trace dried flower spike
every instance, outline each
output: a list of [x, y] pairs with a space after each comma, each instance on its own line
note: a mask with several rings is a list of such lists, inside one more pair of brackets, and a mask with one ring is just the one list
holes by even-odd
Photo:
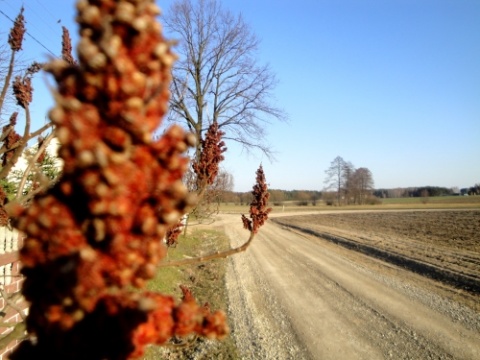
[[31, 76], [38, 72], [43, 68], [44, 64], [36, 62], [33, 62], [27, 69], [26, 74], [27, 76]]
[[25, 26], [25, 20], [23, 15], [24, 9], [23, 6], [20, 12], [15, 19], [14, 24], [10, 32], [8, 41], [13, 52], [17, 52], [21, 50], [25, 31], [26, 31]]
[[180, 220], [176, 225], [169, 229], [168, 230], [165, 237], [166, 241], [166, 246], [170, 248], [171, 247], [176, 247], [176, 246], [178, 242], [178, 238], [182, 232], [183, 224]]
[[13, 84], [13, 89], [14, 95], [17, 101], [17, 104], [25, 109], [26, 109], [32, 100], [33, 88], [31, 84], [31, 77], [27, 75], [23, 77], [17, 76]]
[[250, 219], [243, 215], [242, 216], [242, 220], [245, 228], [251, 232], [256, 234], [261, 226], [265, 223], [268, 218], [268, 214], [271, 212], [272, 208], [267, 208], [269, 196], [268, 189], [263, 169], [261, 164], [256, 173], [256, 183], [253, 187], [252, 193], [253, 197], [250, 207]]
[[2, 186], [0, 184], [0, 226], [6, 226], [9, 222], [9, 218], [4, 206], [8, 201], [7, 196]]
[[194, 163], [193, 164], [193, 169], [197, 176], [197, 187], [200, 191], [207, 186], [212, 184], [218, 173], [220, 162], [224, 160], [224, 156], [222, 154], [227, 150], [225, 144], [222, 140], [223, 132], [219, 130], [218, 122], [214, 121], [209, 127], [204, 140], [202, 140], [202, 149], [199, 161]]
[[72, 55], [72, 49], [71, 40], [68, 29], [66, 27], [62, 26], [62, 59], [64, 60], [71, 65], [76, 65], [76, 62]]
[[15, 131], [15, 127], [17, 120], [18, 112], [14, 112], [11, 116], [9, 120], [9, 124], [5, 125], [2, 130], [1, 138], [4, 144], [3, 143], [4, 152], [2, 156], [2, 167], [5, 167], [14, 155], [15, 147], [22, 137]]

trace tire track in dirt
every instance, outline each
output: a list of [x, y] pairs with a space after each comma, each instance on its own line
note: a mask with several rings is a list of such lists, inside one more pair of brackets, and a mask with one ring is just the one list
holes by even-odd
[[[349, 251], [327, 242], [291, 232], [269, 222], [261, 231], [247, 252], [231, 258], [227, 281], [230, 298], [230, 316], [234, 325], [233, 334], [244, 359], [383, 359], [387, 358], [404, 359], [420, 358], [453, 359], [480, 359], [480, 337], [477, 323], [469, 327], [443, 314], [457, 310], [439, 308], [452, 306], [448, 299], [440, 299], [433, 303], [428, 299], [421, 299], [426, 290], [418, 288], [411, 280], [409, 272], [397, 269], [393, 278], [388, 271], [381, 274], [377, 272], [379, 265], [370, 266], [368, 257]], [[230, 224], [226, 215], [228, 225], [224, 229], [234, 245], [238, 245], [245, 236], [239, 226]], [[480, 323], [480, 314], [470, 314], [469, 318]]]

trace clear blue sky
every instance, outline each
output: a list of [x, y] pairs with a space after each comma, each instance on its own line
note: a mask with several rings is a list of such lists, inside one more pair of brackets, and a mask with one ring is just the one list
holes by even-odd
[[[235, 191], [249, 191], [254, 182], [256, 168], [262, 161], [270, 188], [322, 190], [325, 171], [337, 155], [357, 166], [371, 169], [376, 188], [389, 188], [427, 185], [468, 187], [480, 182], [480, 0], [311, 0], [245, 0], [241, 1], [225, 0], [223, 5], [235, 13], [242, 13], [246, 21], [261, 40], [258, 58], [263, 63], [269, 63], [279, 82], [275, 92], [275, 103], [289, 114], [289, 123], [273, 123], [268, 129], [268, 141], [276, 152], [276, 161], [271, 162], [260, 154], [247, 155], [233, 144], [229, 144], [224, 167], [235, 177]], [[24, 60], [44, 59], [50, 54], [37, 40], [55, 54], [60, 53], [61, 25], [67, 25], [76, 41], [76, 27], [74, 23], [74, 0], [24, 0], [28, 31], [36, 38], [26, 37]], [[41, 75], [35, 83], [34, 114], [39, 124], [43, 123], [46, 111], [51, 105], [50, 95], [45, 86], [47, 79]], [[12, 18], [16, 16], [22, 0], [0, 0], [0, 10]], [[0, 13], [0, 30], [4, 39], [10, 25], [4, 15]], [[157, 2], [163, 9], [168, 10], [170, 0]]]

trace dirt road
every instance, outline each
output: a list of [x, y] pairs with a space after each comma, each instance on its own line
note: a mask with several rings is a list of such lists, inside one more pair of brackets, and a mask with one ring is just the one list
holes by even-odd
[[[480, 359], [480, 312], [455, 300], [454, 290], [421, 276], [321, 239], [285, 229], [268, 221], [246, 253], [231, 257], [227, 275], [227, 285], [229, 293], [229, 315], [232, 321], [232, 334], [244, 359], [473, 359]], [[221, 215], [225, 230], [233, 245], [238, 245], [247, 238], [246, 230], [242, 230], [238, 215]]]

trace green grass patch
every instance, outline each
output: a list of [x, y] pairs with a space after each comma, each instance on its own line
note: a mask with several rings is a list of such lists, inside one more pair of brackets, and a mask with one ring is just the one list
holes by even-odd
[[[180, 284], [188, 286], [199, 304], [208, 303], [213, 311], [220, 310], [227, 312], [228, 298], [225, 283], [226, 259], [218, 259], [212, 261], [179, 267], [171, 267], [161, 268], [154, 279], [150, 281], [147, 287], [150, 290], [172, 295], [179, 299], [181, 295]], [[233, 339], [228, 337], [222, 341], [191, 337], [184, 341], [184, 346], [153, 346], [148, 348], [143, 360], [172, 359], [216, 359], [235, 360], [239, 358]], [[186, 236], [180, 235], [177, 247], [169, 249], [166, 261], [189, 258], [198, 256], [229, 247], [229, 241], [225, 234], [217, 230], [195, 229]]]
[[[379, 204], [369, 205], [355, 205], [327, 206], [323, 201], [318, 201], [316, 205], [309, 204], [305, 206], [299, 206], [297, 201], [285, 201], [280, 205], [276, 205], [270, 204], [273, 213], [304, 211], [352, 210], [372, 210], [405, 209], [475, 209], [480, 208], [480, 196], [439, 196], [437, 197], [425, 197], [393, 198], [379, 199]], [[248, 214], [249, 210], [249, 206], [245, 205], [238, 205], [231, 203], [222, 203], [220, 206], [220, 213], [229, 213]]]

